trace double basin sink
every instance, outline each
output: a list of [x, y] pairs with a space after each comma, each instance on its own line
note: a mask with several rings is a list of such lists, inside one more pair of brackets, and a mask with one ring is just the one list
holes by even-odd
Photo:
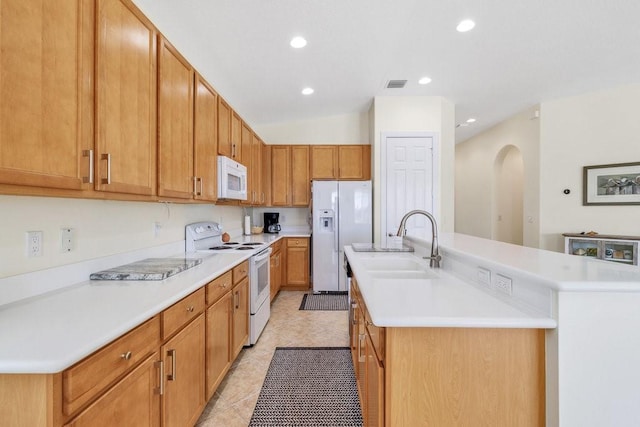
[[358, 258], [361, 265], [366, 269], [368, 274], [374, 279], [392, 279], [405, 280], [418, 279], [418, 280], [439, 278], [439, 275], [429, 267], [428, 261], [413, 255], [403, 256], [399, 254], [373, 254], [369, 255], [359, 254]]

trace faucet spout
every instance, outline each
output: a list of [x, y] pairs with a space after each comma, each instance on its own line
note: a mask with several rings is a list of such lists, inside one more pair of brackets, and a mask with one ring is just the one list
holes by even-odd
[[405, 214], [401, 220], [398, 230], [396, 235], [403, 238], [406, 233], [406, 223], [409, 218], [414, 215], [418, 214], [422, 215], [426, 217], [430, 220], [432, 227], [432, 236], [431, 253], [429, 258], [430, 260], [430, 267], [435, 268], [440, 268], [440, 263], [441, 257], [439, 254], [438, 240], [437, 233], [437, 226], [436, 221], [432, 214], [426, 211], [422, 210], [412, 210]]

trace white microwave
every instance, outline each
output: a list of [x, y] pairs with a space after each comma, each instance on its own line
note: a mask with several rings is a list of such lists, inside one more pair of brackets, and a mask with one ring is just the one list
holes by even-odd
[[225, 156], [218, 156], [218, 198], [223, 199], [228, 199], [247, 200], [247, 167]]

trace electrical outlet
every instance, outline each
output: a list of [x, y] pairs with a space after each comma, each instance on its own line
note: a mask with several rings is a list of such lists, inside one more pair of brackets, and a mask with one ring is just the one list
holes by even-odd
[[491, 274], [490, 270], [489, 270], [479, 267], [477, 271], [477, 278], [479, 283], [484, 285], [486, 286], [490, 286], [491, 282]]
[[41, 231], [31, 231], [27, 233], [27, 242], [26, 246], [27, 250], [27, 257], [38, 257], [42, 256], [43, 232]]
[[505, 294], [510, 295], [512, 294], [512, 279], [508, 277], [498, 274], [496, 274], [495, 288], [496, 290]]
[[60, 251], [64, 253], [65, 252], [71, 252], [73, 248], [74, 241], [73, 230], [72, 228], [63, 228], [60, 230], [61, 242]]

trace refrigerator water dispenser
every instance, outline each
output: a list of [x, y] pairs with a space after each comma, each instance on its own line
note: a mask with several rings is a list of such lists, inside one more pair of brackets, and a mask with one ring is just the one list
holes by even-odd
[[319, 225], [318, 227], [320, 232], [333, 233], [334, 231], [334, 219], [335, 215], [333, 210], [321, 210], [319, 216]]

